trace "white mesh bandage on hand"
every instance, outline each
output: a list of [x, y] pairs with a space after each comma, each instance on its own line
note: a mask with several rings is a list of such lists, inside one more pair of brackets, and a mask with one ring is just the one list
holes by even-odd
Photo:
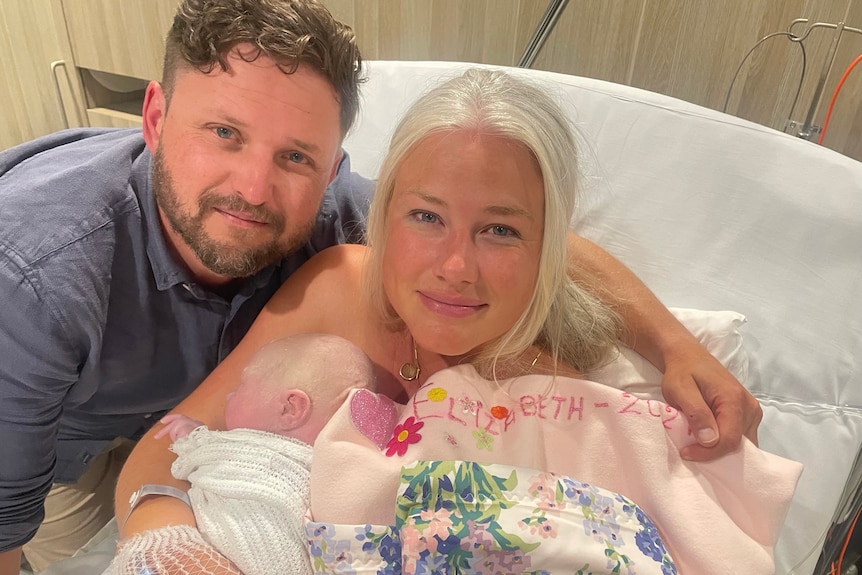
[[146, 531], [119, 543], [117, 554], [103, 575], [243, 575], [232, 563], [206, 542], [195, 528], [183, 525], [181, 526], [170, 526], [154, 530]]

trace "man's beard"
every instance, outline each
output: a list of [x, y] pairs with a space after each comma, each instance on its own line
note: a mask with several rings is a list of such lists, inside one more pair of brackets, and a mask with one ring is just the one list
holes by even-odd
[[[288, 256], [308, 241], [314, 225], [313, 219], [283, 241], [279, 241], [285, 228], [285, 217], [272, 212], [262, 205], [252, 205], [237, 193], [225, 197], [210, 190], [203, 192], [197, 201], [197, 213], [186, 213], [177, 196], [172, 177], [165, 163], [162, 149], [160, 145], [154, 156], [153, 167], [153, 191], [156, 203], [166, 217], [171, 227], [192, 250], [205, 267], [219, 275], [232, 278], [248, 277]], [[214, 208], [247, 213], [255, 220], [266, 223], [272, 235], [271, 239], [261, 245], [243, 248], [241, 230], [233, 230], [237, 242], [221, 242], [211, 237], [205, 230], [204, 221]]]

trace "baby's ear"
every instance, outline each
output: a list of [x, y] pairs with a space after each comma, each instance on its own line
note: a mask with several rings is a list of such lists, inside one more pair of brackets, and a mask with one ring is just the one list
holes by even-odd
[[307, 393], [298, 389], [290, 389], [282, 392], [278, 397], [280, 411], [279, 426], [283, 433], [300, 427], [306, 423], [310, 417], [312, 408], [311, 404], [311, 400]]

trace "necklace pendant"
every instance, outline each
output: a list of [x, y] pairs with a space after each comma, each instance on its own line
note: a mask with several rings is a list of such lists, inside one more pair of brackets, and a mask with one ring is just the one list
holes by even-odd
[[412, 381], [416, 379], [419, 375], [421, 368], [413, 363], [407, 362], [400, 367], [399, 374], [402, 379], [406, 381]]

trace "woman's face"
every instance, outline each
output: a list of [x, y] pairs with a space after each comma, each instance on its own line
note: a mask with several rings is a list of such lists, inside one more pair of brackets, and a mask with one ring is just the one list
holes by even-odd
[[536, 285], [543, 234], [544, 206], [543, 182], [537, 162], [525, 147], [504, 138], [459, 130], [430, 135], [418, 143], [402, 162], [396, 174], [393, 195], [387, 214], [388, 233], [383, 256], [383, 284], [388, 300], [423, 349], [449, 356], [459, 356], [478, 348], [509, 330], [527, 307]]

